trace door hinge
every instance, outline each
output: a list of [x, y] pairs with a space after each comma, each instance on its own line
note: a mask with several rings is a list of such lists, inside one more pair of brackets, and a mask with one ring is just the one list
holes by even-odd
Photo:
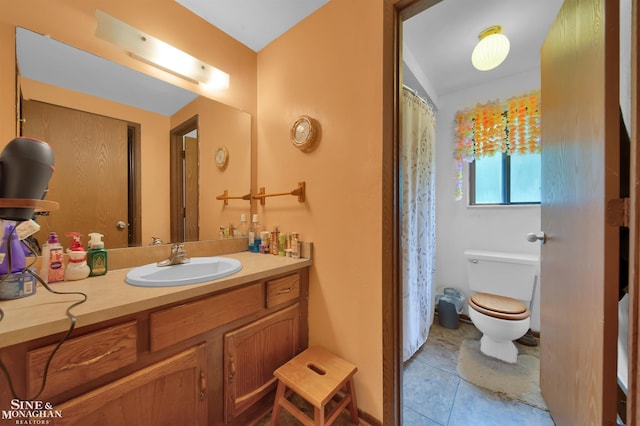
[[607, 202], [606, 213], [606, 222], [608, 225], [622, 227], [628, 227], [629, 225], [630, 198], [622, 198], [618, 199], [612, 199]]

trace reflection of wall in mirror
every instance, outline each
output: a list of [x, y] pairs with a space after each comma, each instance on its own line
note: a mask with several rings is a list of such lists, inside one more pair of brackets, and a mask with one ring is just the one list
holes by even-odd
[[[200, 166], [199, 186], [200, 200], [200, 238], [204, 240], [218, 238], [218, 226], [233, 223], [238, 227], [240, 216], [244, 212], [249, 219], [250, 203], [244, 200], [230, 200], [228, 206], [214, 197], [228, 190], [230, 196], [240, 196], [250, 193], [251, 163], [251, 116], [247, 113], [200, 96], [171, 117], [171, 127], [174, 128], [197, 114], [199, 118], [198, 138]], [[222, 170], [215, 166], [214, 154], [217, 147], [225, 144], [229, 153], [229, 161], [227, 167]]]
[[[20, 2], [0, 2], [0, 94], [0, 148], [18, 134], [16, 122], [15, 40], [15, 25], [21, 26], [81, 49], [196, 92], [200, 91], [198, 86], [144, 64], [129, 57], [126, 53], [94, 37], [95, 23], [94, 9], [100, 9], [113, 16], [125, 19], [131, 24], [191, 53], [204, 61], [221, 68], [231, 76], [231, 88], [219, 93], [206, 95], [247, 111], [252, 115], [256, 114], [257, 57], [256, 53], [190, 12], [173, 0], [155, 0], [151, 8], [147, 2], [133, 2], [126, 0], [99, 0], [92, 2], [80, 2], [73, 0], [24, 0]], [[155, 236], [164, 231], [169, 238], [169, 191], [157, 191], [156, 182], [169, 182], [168, 167], [157, 167], [157, 163], [168, 165], [168, 150], [159, 150], [153, 141], [166, 140], [170, 126], [164, 123], [148, 127], [143, 136], [148, 142], [143, 141], [142, 194], [142, 242], [151, 241], [151, 235]], [[144, 156], [153, 150], [151, 163]], [[127, 121], [144, 122], [128, 116]], [[152, 218], [156, 223], [147, 224], [147, 218]], [[120, 115], [102, 113], [109, 116], [122, 117]], [[143, 166], [156, 163], [155, 167]], [[160, 227], [164, 230], [152, 229]]]

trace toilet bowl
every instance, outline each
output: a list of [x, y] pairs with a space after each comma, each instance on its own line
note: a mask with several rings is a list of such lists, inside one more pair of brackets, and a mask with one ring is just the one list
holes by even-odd
[[517, 363], [518, 349], [513, 342], [526, 334], [530, 326], [530, 310], [521, 302], [512, 298], [485, 293], [476, 293], [468, 301], [470, 319], [479, 331], [483, 333], [481, 340], [481, 352], [487, 355], [509, 363]]
[[526, 334], [529, 329], [531, 312], [528, 307], [531, 301], [536, 280], [539, 261], [536, 255], [468, 250], [464, 254], [468, 261], [467, 274], [470, 290], [474, 292], [468, 300], [469, 316], [474, 325], [482, 334], [480, 349], [486, 355], [510, 363], [517, 363], [518, 350], [513, 342]]

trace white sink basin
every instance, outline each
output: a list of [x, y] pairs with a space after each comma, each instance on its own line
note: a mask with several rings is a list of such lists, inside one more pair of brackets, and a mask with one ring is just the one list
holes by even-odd
[[135, 268], [128, 272], [125, 281], [128, 284], [136, 286], [151, 287], [163, 287], [184, 285], [201, 283], [227, 277], [241, 270], [242, 266], [241, 262], [235, 259], [223, 257], [199, 257], [195, 258], [191, 258], [189, 263], [180, 264], [160, 267], [155, 263], [142, 266]]

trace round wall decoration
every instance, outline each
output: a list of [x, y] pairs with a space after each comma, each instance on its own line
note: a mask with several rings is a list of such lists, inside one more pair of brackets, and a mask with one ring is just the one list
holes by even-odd
[[291, 128], [290, 135], [292, 144], [303, 151], [307, 151], [312, 148], [318, 135], [319, 125], [317, 121], [308, 116], [304, 115], [296, 119]]
[[215, 162], [218, 168], [223, 169], [225, 168], [228, 162], [228, 152], [226, 147], [225, 146], [221, 146], [216, 149], [215, 154]]

